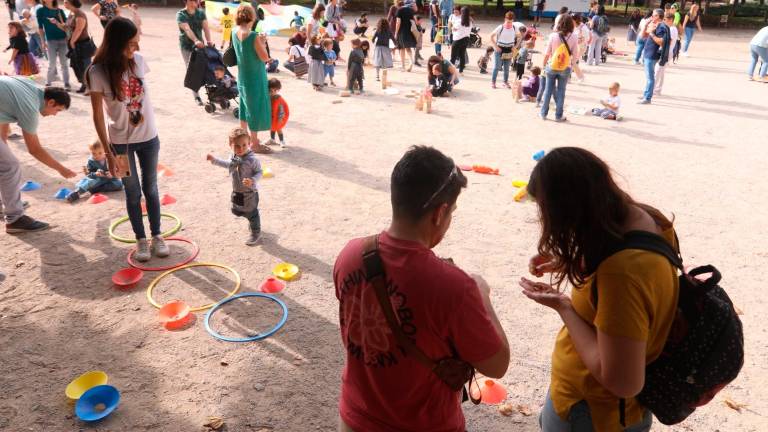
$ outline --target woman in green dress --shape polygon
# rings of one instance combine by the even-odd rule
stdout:
[[[236,16],[237,28],[233,30],[232,42],[238,63],[238,89],[240,97],[239,117],[242,128],[249,130],[251,138],[251,147],[254,152],[261,153],[271,153],[271,149],[259,142],[257,135],[259,131],[269,131],[271,124],[271,105],[266,74],[265,63],[269,58],[265,45],[266,36],[257,34],[251,30],[252,23],[257,19],[253,7],[248,4],[241,4],[238,8]]]

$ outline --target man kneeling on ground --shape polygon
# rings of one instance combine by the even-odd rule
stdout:
[[[341,334],[347,353],[343,374],[340,402],[340,431],[374,432],[399,430],[464,432],[465,421],[461,407],[461,391],[453,390],[424,364],[447,358],[459,358],[475,367],[480,374],[495,378],[503,377],[509,365],[509,344],[489,299],[490,288],[480,276],[471,277],[450,261],[438,257],[430,250],[440,243],[450,226],[458,197],[467,180],[451,159],[431,147],[412,147],[397,164],[391,176],[391,196],[393,219],[389,229],[378,234],[378,254],[381,258],[386,289],[380,291],[391,305],[393,328],[389,325],[377,296],[375,279],[367,280],[366,275],[371,274],[370,253],[363,256],[375,244],[370,238],[351,240],[341,252],[334,267],[334,282],[340,305],[339,317]],[[399,338],[390,329],[399,327]],[[420,357],[413,351],[421,351],[426,359]]]

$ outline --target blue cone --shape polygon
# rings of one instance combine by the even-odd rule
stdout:
[[[107,385],[101,385],[92,388],[85,392],[77,401],[75,407],[75,412],[78,418],[84,421],[96,421],[105,417],[117,408],[120,398],[120,393],[115,387]]]
[[[28,181],[22,186],[21,191],[26,192],[33,191],[37,190],[41,188],[40,184],[33,181]]]
[[[536,161],[540,161],[545,155],[545,151],[543,150],[541,150],[533,154],[532,158]]]
[[[65,200],[68,195],[72,192],[70,189],[66,188],[62,188],[58,190],[54,196],[55,199],[61,200]]]

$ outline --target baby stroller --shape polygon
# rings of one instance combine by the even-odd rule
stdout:
[[[222,55],[214,46],[193,50],[187,70],[184,82],[185,87],[197,92],[201,87],[205,88],[207,100],[205,107],[206,113],[215,113],[217,104],[224,110],[229,108],[233,99],[237,105],[239,105],[236,81],[224,64]],[[224,70],[224,79],[220,81],[216,80],[215,71],[220,68]],[[233,112],[234,117],[239,119],[239,109],[236,105]],[[230,82],[229,86],[225,86],[225,82]]]
[[[472,26],[471,30],[469,38],[470,38],[469,47],[476,48],[481,48],[482,46],[482,38],[479,33],[480,29],[478,26]]]

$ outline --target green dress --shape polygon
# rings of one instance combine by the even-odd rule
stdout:
[[[250,131],[269,131],[271,126],[271,106],[265,65],[256,54],[254,47],[257,35],[252,31],[242,42],[237,36],[237,29],[233,29],[232,42],[238,60],[238,89],[240,98],[239,113],[239,119],[246,122]]]

